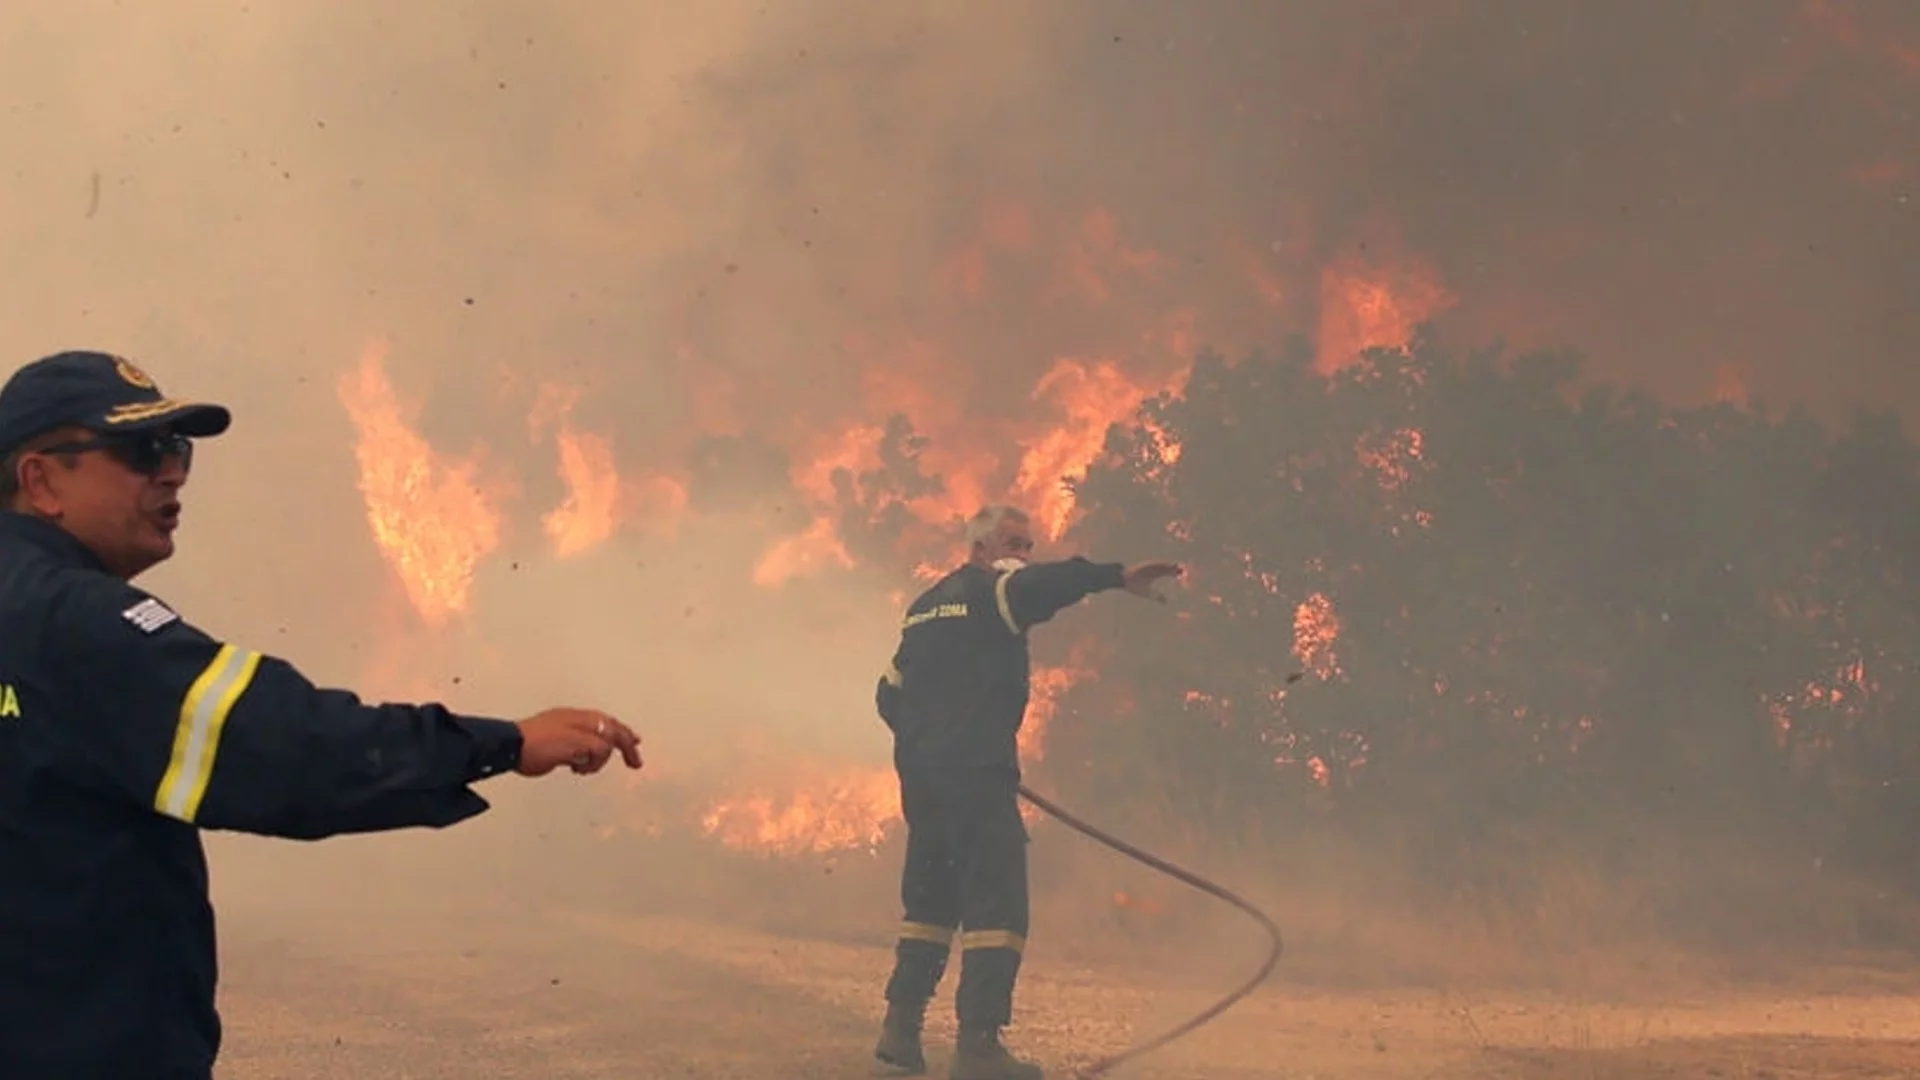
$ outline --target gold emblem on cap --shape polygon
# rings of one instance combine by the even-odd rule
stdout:
[[[141,389],[152,390],[156,388],[153,380],[145,372],[128,360],[122,357],[115,356],[114,360],[116,371],[122,379],[131,385]]]
[[[169,399],[162,399],[156,401],[132,403],[115,407],[105,417],[106,423],[116,425],[143,422],[186,410],[195,406],[194,402]]]

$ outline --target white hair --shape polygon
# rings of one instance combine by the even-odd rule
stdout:
[[[987,542],[1004,521],[1027,522],[1031,519],[1024,511],[1009,505],[996,504],[983,507],[966,522],[966,537],[970,545]]]

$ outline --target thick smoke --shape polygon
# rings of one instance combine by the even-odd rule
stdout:
[[[1027,282],[961,314],[928,295],[941,256],[977,232],[981,209],[1013,201],[1070,230],[1089,209],[1112,212],[1124,244],[1161,253],[1139,302],[1198,310],[1201,336],[1250,339],[1315,325],[1319,269],[1346,257],[1425,259],[1459,300],[1447,327],[1471,338],[1499,335],[1589,351],[1598,374],[1680,400],[1704,398],[1731,373],[1768,400],[1806,399],[1827,410],[1911,395],[1899,357],[1915,273],[1909,193],[1917,147],[1909,108],[1920,24],[1896,5],[1752,3],[1695,6],[1485,3],[1406,5],[1079,4],[1029,16],[984,47],[949,26],[816,16],[771,35],[706,82],[688,112],[725,165],[720,176],[696,170],[696,190],[736,193],[737,229],[680,271],[698,297],[687,333],[715,364],[787,387],[775,356],[817,355],[847,328],[948,326],[950,377],[987,409],[1012,405],[977,387],[984,372],[1025,374],[1078,344],[1109,345],[1092,326],[1141,319],[1126,297],[1085,310]],[[1255,258],[1286,284],[1277,308],[1255,309],[1243,261]],[[689,175],[678,143],[648,167],[667,177]],[[738,266],[738,278],[716,289],[700,279],[717,265]],[[765,317],[812,292],[798,318]]]
[[[1034,384],[1059,357],[1109,358],[1148,379],[1170,376],[1200,341],[1234,349],[1317,328],[1323,268],[1345,260],[1427,267],[1457,299],[1440,322],[1449,334],[1583,348],[1595,375],[1694,401],[1734,374],[1756,396],[1822,407],[1920,403],[1901,345],[1913,337],[1920,259],[1909,196],[1920,157],[1912,111],[1920,17],[1899,3],[1530,3],[1514,0],[1252,4],[1076,0],[1047,6],[853,3],[346,4],[20,0],[0,50],[0,136],[11,151],[0,179],[1,345],[18,360],[76,344],[117,349],[144,361],[171,391],[228,399],[240,422],[195,478],[183,553],[155,582],[202,623],[304,660],[322,677],[353,682],[375,666],[380,624],[401,617],[354,491],[353,433],[333,388],[375,339],[437,448],[460,455],[484,446],[487,472],[515,488],[508,543],[480,584],[493,670],[453,687],[454,659],[423,674],[462,704],[528,708],[550,694],[706,709],[710,692],[658,685],[663,670],[700,683],[774,677],[797,615],[755,616],[744,544],[662,552],[672,539],[628,533],[611,555],[514,585],[508,559],[539,560],[538,514],[559,499],[551,446],[530,439],[526,420],[542,380],[584,389],[575,423],[612,436],[623,468],[685,470],[701,436],[740,435],[778,451],[734,480],[757,493],[843,428],[906,407],[922,427],[1018,461],[1019,420],[1051,417]],[[831,643],[831,711],[858,709],[888,627],[878,621]]]
[[[1914,17],[1898,5],[1728,3],[1700,6],[1462,2],[1426,5],[1077,3],[979,14],[962,5],[574,5],[564,13],[500,4],[423,3],[387,12],[325,4],[247,5],[206,1],[155,12],[109,3],[28,4],[6,46],[6,241],[15,258],[4,339],[20,358],[77,341],[124,347],[195,392],[222,392],[245,406],[249,458],[301,463],[329,514],[349,518],[344,423],[329,388],[371,336],[388,337],[401,384],[427,404],[429,432],[455,448],[486,440],[541,494],[552,470],[519,436],[534,379],[565,379],[596,393],[581,422],[613,430],[624,460],[677,463],[696,432],[751,432],[789,444],[909,396],[937,421],[1029,410],[1032,383],[1055,357],[1133,352],[1157,315],[1193,313],[1192,334],[1233,346],[1314,328],[1320,267],[1354,253],[1427,261],[1459,300],[1447,321],[1471,337],[1505,335],[1588,350],[1599,373],[1683,398],[1707,394],[1724,366],[1764,397],[1833,406],[1904,400],[1915,244],[1910,244]],[[983,295],[954,287],[953,255],[985,240]],[[1272,305],[1251,286],[1250,263],[1284,283]],[[888,392],[876,369],[939,391]],[[1150,269],[1124,270],[1127,249],[1158,252]],[[1110,213],[1111,238],[1086,222]]]

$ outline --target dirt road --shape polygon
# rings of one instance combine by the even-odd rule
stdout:
[[[811,1080],[861,1076],[879,1009],[875,989],[889,959],[883,943],[806,940],[681,917],[543,908],[539,912],[499,910],[450,918],[424,910],[357,921],[250,911],[226,918],[224,1000],[229,1035],[221,1076],[254,1080],[473,1080],[520,1077],[553,1080],[647,1077]],[[1138,1080],[1368,1077],[1389,1080],[1618,1080],[1674,1077],[1788,1080],[1920,1076],[1920,997],[1886,993],[1856,997],[1705,992],[1667,1001],[1601,1004],[1537,995],[1416,991],[1319,993],[1277,976],[1270,988],[1214,1025],[1127,1072]],[[1120,974],[1036,959],[1023,985],[1016,1045],[1040,1056],[1056,1074],[1204,1004],[1208,987],[1139,985]],[[931,1021],[936,1075],[942,1073],[951,1021],[943,1006]]]

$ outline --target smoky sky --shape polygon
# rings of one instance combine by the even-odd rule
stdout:
[[[185,536],[212,563],[166,568],[220,610],[259,627],[262,604],[331,612],[344,596],[387,588],[361,518],[347,421],[334,388],[371,342],[383,342],[394,382],[438,450],[476,453],[517,492],[505,547],[523,556],[541,545],[537,518],[561,496],[551,445],[531,438],[526,418],[543,380],[580,388],[577,425],[610,436],[623,469],[678,471],[713,433],[759,440],[801,459],[846,427],[903,408],[934,434],[995,455],[1004,480],[1034,429],[1059,417],[1035,383],[1058,359],[1109,360],[1149,382],[1172,375],[1200,342],[1238,351],[1315,330],[1321,269],[1343,258],[1425,266],[1457,299],[1439,321],[1449,338],[1581,349],[1593,373],[1683,402],[1704,399],[1727,368],[1772,404],[1804,399],[1833,416],[1856,404],[1920,406],[1903,347],[1916,330],[1913,209],[1920,16],[1901,3],[1631,2],[1232,3],[1069,0],[1044,5],[429,3],[400,7],[189,0],[160,13],[99,0],[23,3],[0,55],[0,238],[5,240],[0,339],[19,360],[67,346],[109,347],[140,358],[170,390],[231,400],[240,418],[222,454],[205,456]],[[220,557],[260,548],[314,569],[293,576]]]
[[[744,0],[340,3],[335,0],[10,0],[0,56],[0,345],[17,363],[66,347],[108,348],[136,358],[172,393],[231,404],[234,428],[196,456],[177,556],[143,581],[209,632],[292,659],[316,680],[508,717],[558,702],[612,708],[644,733],[651,781],[711,790],[804,758],[886,760],[870,688],[893,643],[899,581],[833,577],[768,591],[750,581],[765,515],[629,524],[602,548],[568,561],[550,556],[539,518],[563,498],[553,441],[529,430],[543,382],[580,391],[575,426],[609,438],[623,473],[683,473],[704,454],[753,498],[778,486],[780,470],[895,409],[1001,481],[1062,407],[1035,386],[1059,360],[1109,364],[1147,386],[1175,376],[1199,343],[1239,352],[1316,330],[1324,268],[1348,260],[1433,274],[1457,299],[1439,321],[1450,340],[1578,348],[1595,374],[1686,404],[1708,396],[1729,367],[1772,404],[1804,399],[1830,417],[1860,403],[1920,408],[1905,345],[1916,336],[1915,95],[1920,89],[1920,10],[1901,2],[1439,0],[1291,2]],[[476,460],[501,502],[502,546],[478,569],[471,617],[432,631],[413,620],[367,524],[340,381],[373,346],[436,452]],[[488,794],[523,809],[427,842],[438,857],[486,868],[518,846],[556,873],[548,837],[583,833],[626,789],[613,778],[579,787],[504,785]],[[325,883],[402,874],[413,891],[423,862],[389,841],[328,850]],[[355,851],[391,853],[371,874],[340,869]],[[290,891],[269,857],[264,892]]]
[[[1158,154],[1131,153],[1129,202],[1207,208],[1165,224],[1172,231],[1230,231],[1272,205],[1301,205],[1309,227],[1283,239],[1323,259],[1385,227],[1431,260],[1462,300],[1456,332],[1468,339],[1505,333],[1590,352],[1597,372],[1680,398],[1700,394],[1717,364],[1750,366],[1754,388],[1775,399],[1808,398],[1826,407],[1910,393],[1902,357],[1916,275],[1909,187],[1916,148],[1913,108],[1920,69],[1893,44],[1918,40],[1911,8],[1767,3],[1689,5],[1500,3],[1213,6],[1120,5],[1108,42],[1085,41],[1067,70],[1097,98],[1125,104],[1087,116],[1101,159],[1124,154],[1129,127],[1170,133]]]
[[[1318,269],[1347,256],[1428,264],[1457,299],[1440,326],[1462,344],[1496,339],[1586,352],[1593,376],[1643,386],[1677,403],[1704,399],[1728,370],[1770,402],[1808,401],[1831,416],[1857,404],[1907,404],[1916,390],[1902,362],[1916,272],[1909,190],[1917,151],[1912,111],[1920,20],[1895,5],[1727,3],[1701,5],[1468,3],[1429,4],[1061,4],[956,17],[837,5],[770,15],[737,56],[703,67],[686,83],[682,139],[663,140],[633,162],[635,190],[675,203],[728,203],[727,219],[662,258],[648,306],[687,351],[669,382],[733,379],[736,427],[824,421],[876,366],[908,371],[973,416],[1029,411],[1032,378],[1060,355],[1117,355],[1143,363],[1139,335],[1159,314],[1190,313],[1195,338],[1237,350],[1314,328]],[[1029,211],[1033,246],[989,264],[987,297],[968,303],[940,285],[941,259],[980,236],[984,211],[1009,204]],[[1111,213],[1123,244],[1156,253],[1150,273],[1101,265],[1107,296],[1064,295],[1053,286],[1089,212]],[[1250,260],[1287,283],[1277,304],[1255,303],[1245,273]],[[922,371],[905,338],[937,343]],[[857,331],[883,343],[867,356],[847,345]],[[788,399],[827,400],[816,416]]]

